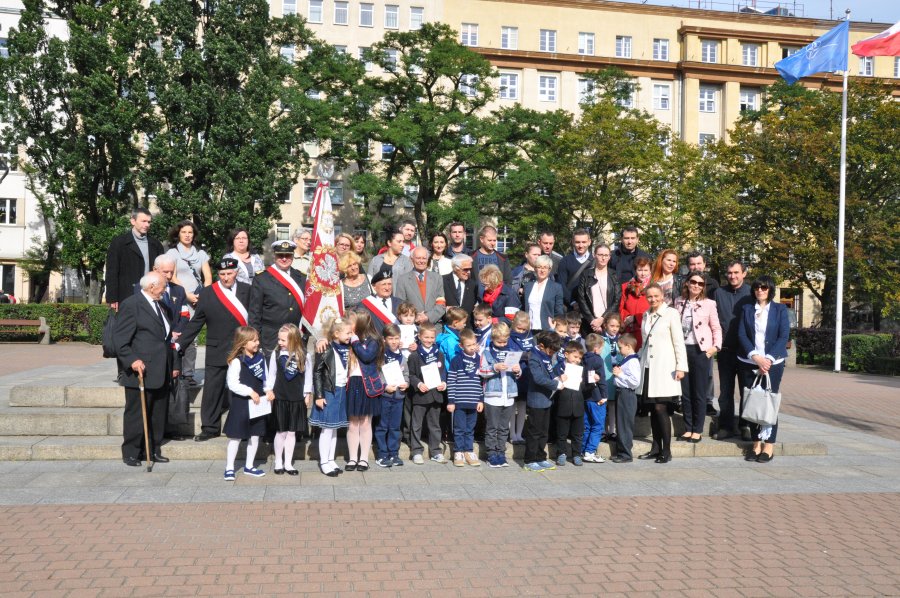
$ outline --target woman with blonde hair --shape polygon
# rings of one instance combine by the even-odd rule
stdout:
[[[367,297],[374,294],[368,278],[362,271],[362,261],[360,255],[353,251],[348,251],[339,258],[339,269],[342,275],[342,298],[344,305],[344,312],[355,308]]]

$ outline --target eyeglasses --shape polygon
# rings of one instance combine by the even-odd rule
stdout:
[[[466,272],[471,272],[472,270],[472,268],[460,268],[461,271]]]
[[[756,291],[767,291],[769,290],[769,286],[767,285],[759,285],[756,289]]]
[[[690,280],[688,284],[697,286],[704,287],[706,286],[704,281]]]
[[[605,253],[599,253],[594,255],[598,258],[610,258],[611,256],[611,254]]]

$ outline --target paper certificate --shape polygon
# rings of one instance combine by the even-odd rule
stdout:
[[[565,375],[568,377],[564,383],[564,388],[575,390],[579,390],[582,381],[583,371],[583,367],[575,364],[567,363],[565,367]]]
[[[429,390],[437,388],[442,383],[439,365],[436,361],[435,363],[421,366],[422,381]]]
[[[415,341],[417,330],[417,326],[412,324],[398,324],[401,333],[400,337],[401,347],[407,349],[411,344],[415,343]]]
[[[263,416],[268,415],[272,412],[272,403],[266,399],[264,395],[261,394],[259,404],[254,403],[252,399],[248,399],[249,409],[249,419],[252,419]]]
[[[385,381],[386,386],[393,386],[398,387],[405,383],[400,362],[393,361],[385,364],[382,367],[382,371]]]
[[[505,357],[504,364],[509,368],[519,365],[522,356],[522,352],[518,352],[508,351]]]

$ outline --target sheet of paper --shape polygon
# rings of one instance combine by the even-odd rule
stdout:
[[[522,352],[508,351],[505,356],[504,364],[511,368],[514,366],[519,365],[522,356]]]
[[[394,361],[389,363],[385,363],[382,367],[382,372],[384,376],[386,385],[389,386],[399,386],[405,383],[402,372],[401,363]]]
[[[439,364],[437,362],[422,366],[421,370],[422,376],[422,381],[429,390],[437,388],[442,382],[440,372]]]
[[[413,324],[398,324],[401,333],[400,337],[401,343],[401,347],[407,348],[414,343],[417,331],[417,326]]]
[[[579,390],[582,381],[583,371],[583,367],[579,365],[567,363],[565,367],[565,375],[568,377],[564,383],[564,388],[575,390]]]
[[[259,404],[255,404],[252,400],[248,400],[249,406],[249,418],[252,419],[270,414],[272,411],[272,404],[262,395]]]

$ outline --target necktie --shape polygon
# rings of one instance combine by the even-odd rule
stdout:
[[[154,301],[154,307],[161,324],[163,325],[164,329],[167,329],[166,323],[163,315],[160,308],[159,303],[158,301]]]
[[[464,286],[463,288],[463,282],[460,280],[457,285],[457,303],[461,306],[463,295]]]
[[[388,299],[386,298],[382,298],[382,302],[383,302],[385,308],[389,310]]]
[[[417,273],[417,275],[419,282],[423,282],[424,280],[424,273],[420,273]]]

